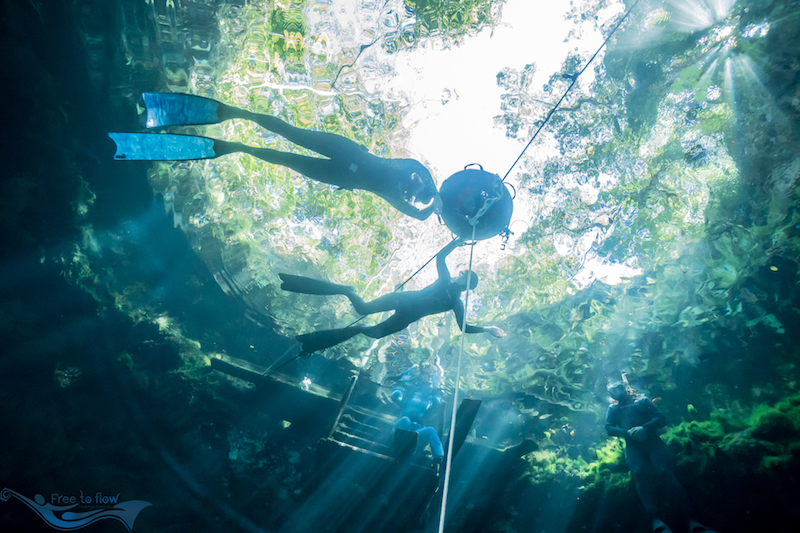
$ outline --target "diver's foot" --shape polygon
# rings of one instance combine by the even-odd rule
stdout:
[[[347,296],[351,295],[355,295],[357,297],[356,289],[352,286],[344,284],[340,284],[329,282],[327,282],[330,290],[330,294],[343,295]]]
[[[652,524],[652,529],[653,533],[673,533],[670,529],[662,520],[658,518],[654,518]]]
[[[695,520],[691,520],[689,524],[689,530],[688,528],[689,533],[717,533],[712,530],[704,526]]]

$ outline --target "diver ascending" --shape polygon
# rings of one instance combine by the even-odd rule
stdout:
[[[424,221],[434,210],[433,198],[437,195],[437,189],[429,171],[419,162],[413,159],[386,159],[370,154],[366,148],[347,138],[334,134],[297,128],[271,115],[259,114],[237,108],[203,97],[172,93],[142,93],[147,107],[147,128],[153,128],[169,126],[214,124],[229,119],[243,119],[252,121],[295,144],[324,156],[314,157],[203,137],[187,135],[142,133],[109,133],[117,145],[116,160],[186,160],[214,158],[236,152],[246,153],[270,163],[287,167],[309,178],[345,189],[362,189],[378,195],[404,214]],[[426,207],[420,208],[414,206],[415,201]]]
[[[302,343],[301,355],[305,355],[331,347],[345,341],[358,334],[363,334],[373,338],[380,338],[402,330],[422,317],[453,310],[460,328],[464,326],[465,314],[460,295],[466,288],[468,271],[463,272],[456,278],[452,278],[447,268],[445,257],[465,241],[456,238],[436,255],[438,278],[434,283],[418,291],[400,292],[392,293],[367,302],[357,295],[352,287],[288,274],[279,274],[282,281],[282,289],[293,292],[321,295],[344,295],[349,299],[357,312],[362,316],[385,311],[395,311],[388,319],[374,326],[355,326],[300,335],[296,338]],[[503,330],[495,326],[478,326],[466,325],[465,332],[470,333],[488,332],[499,338],[505,335]],[[477,274],[472,273],[472,289],[478,284]]]

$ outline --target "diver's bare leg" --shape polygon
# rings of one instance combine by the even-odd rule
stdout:
[[[228,118],[241,118],[253,121],[266,129],[283,137],[293,143],[333,159],[346,160],[350,162],[356,162],[368,154],[366,148],[345,137],[335,134],[304,129],[295,127],[272,115],[254,113],[225,105],[225,109],[218,112]]]
[[[306,156],[265,148],[254,147],[243,144],[224,141],[215,141],[214,150],[219,155],[236,152],[246,153],[269,163],[287,167],[311,179],[347,189],[360,188],[353,180],[353,173],[342,163],[331,159]]]

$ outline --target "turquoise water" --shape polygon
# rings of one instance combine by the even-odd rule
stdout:
[[[446,436],[460,355],[459,396],[483,400],[453,468],[445,531],[649,531],[619,442],[605,434],[606,383],[623,375],[636,390],[655,400],[668,419],[663,435],[700,521],[719,531],[794,530],[800,424],[797,363],[798,151],[800,27],[797,2],[699,1],[584,2],[554,16],[552,49],[523,40],[540,29],[521,2],[244,2],[106,2],[6,3],[3,20],[8,77],[3,89],[8,116],[3,194],[3,416],[6,428],[0,471],[5,487],[28,498],[104,493],[152,503],[135,519],[138,530],[356,531],[437,530],[436,504],[425,513],[426,479],[401,478],[403,489],[371,486],[358,476],[381,469],[360,455],[330,458],[318,443],[327,437],[354,375],[359,377],[338,427],[367,432],[349,445],[364,450],[387,436],[398,412],[390,401],[391,379],[413,363],[432,362],[445,372],[445,406],[433,424]],[[297,361],[295,335],[347,325],[359,318],[344,298],[323,298],[281,291],[277,273],[288,272],[353,285],[366,299],[387,293],[406,280],[453,237],[435,217],[416,222],[364,191],[342,191],[239,153],[204,162],[117,162],[107,133],[144,131],[143,90],[196,94],[280,118],[294,125],[344,135],[383,157],[414,157],[429,167],[438,185],[465,165],[479,163],[502,177],[575,77],[628,9],[628,15],[506,178],[517,192],[508,241],[496,237],[476,243],[472,263],[482,281],[470,296],[469,323],[503,327],[507,336],[461,335],[448,314],[425,318],[397,335],[375,340],[360,337]],[[291,145],[248,121],[172,130],[285,150]],[[17,498],[0,503],[0,523],[12,530],[49,527]],[[432,264],[412,277],[405,289],[421,289],[437,278]],[[470,264],[469,246],[447,258],[452,273]],[[122,523],[105,520],[88,527],[118,529]],[[285,362],[271,380],[257,376]]]

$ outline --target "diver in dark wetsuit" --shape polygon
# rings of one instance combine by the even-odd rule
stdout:
[[[418,291],[397,292],[382,296],[367,303],[357,295],[352,287],[288,274],[279,274],[282,281],[282,289],[299,293],[325,295],[345,295],[359,314],[364,315],[393,310],[394,314],[384,321],[374,326],[352,326],[345,328],[314,332],[296,337],[303,344],[302,355],[308,354],[331,347],[359,334],[363,334],[376,339],[398,332],[423,317],[452,310],[461,328],[465,319],[464,306],[460,299],[461,294],[466,288],[468,270],[464,271],[456,278],[452,278],[447,268],[445,257],[464,241],[458,239],[451,242],[437,254],[437,267],[439,278],[432,284]],[[466,325],[465,333],[478,333],[487,332],[499,338],[505,335],[503,330],[494,326],[478,326]],[[477,274],[471,273],[471,289],[478,284]]]
[[[398,383],[393,387],[391,397],[394,402],[401,408],[401,417],[395,422],[393,434],[396,445],[400,444],[398,437],[404,432],[415,432],[418,436],[414,454],[419,457],[426,446],[430,446],[433,461],[436,466],[440,465],[444,456],[442,443],[435,429],[425,424],[425,419],[436,411],[442,400],[442,392],[443,378],[441,370],[438,366],[423,363],[422,367],[415,365],[408,368],[401,376]]]
[[[404,214],[424,221],[435,209],[433,199],[439,195],[429,171],[419,162],[413,159],[385,159],[370,154],[366,148],[351,140],[339,135],[294,127],[274,116],[255,113],[203,97],[174,93],[142,93],[147,109],[147,128],[157,128],[169,126],[214,124],[230,119],[243,119],[252,121],[295,144],[317,153],[325,157],[314,157],[192,135],[145,133],[109,133],[117,146],[116,160],[187,160],[215,158],[226,154],[238,152],[246,153],[270,163],[287,167],[309,178],[349,190],[358,189],[369,191],[381,197]],[[426,206],[418,209],[413,203]]]
[[[605,427],[608,435],[625,439],[625,457],[635,483],[636,489],[641,501],[652,521],[653,533],[671,533],[670,529],[658,516],[662,497],[666,496],[672,501],[678,514],[685,520],[691,516],[691,505],[683,488],[674,476],[672,469],[672,456],[668,448],[659,436],[658,430],[666,425],[666,419],[662,411],[649,399],[645,397],[634,399],[622,381],[615,381],[608,384],[608,390],[611,396],[616,402],[609,406],[606,414]],[[694,520],[689,520],[689,533],[713,532]]]

